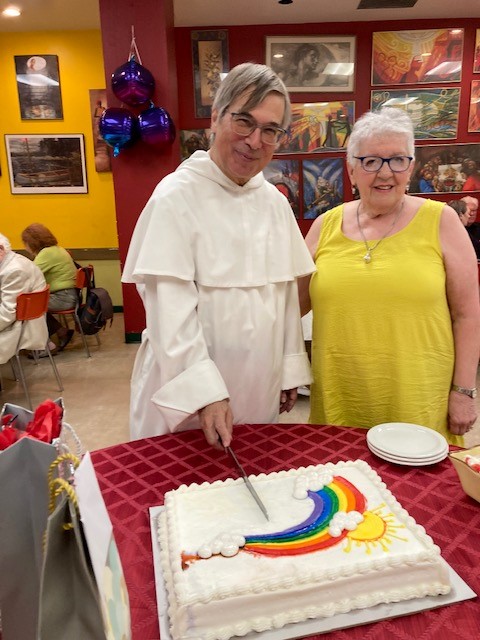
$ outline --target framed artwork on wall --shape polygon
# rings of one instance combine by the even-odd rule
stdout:
[[[84,145],[84,139],[82,134],[57,135],[33,135],[5,135],[6,150],[10,179],[11,193],[24,195],[29,194],[47,194],[88,193],[87,184]]]
[[[107,172],[111,171],[111,161],[110,148],[101,136],[99,129],[100,117],[108,106],[107,104],[106,89],[94,89],[89,91],[90,110],[91,118],[93,139],[95,168],[97,172]]]
[[[475,50],[474,55],[474,59],[473,72],[476,73],[480,73],[480,29],[476,29]]]
[[[417,146],[415,152],[415,165],[410,184],[410,193],[441,193],[479,191],[480,187],[480,144],[455,144],[453,145],[433,145]]]
[[[371,94],[371,109],[375,111],[386,105],[404,110],[412,119],[415,129],[415,139],[455,139],[457,135],[460,94],[460,88],[429,88],[425,89],[403,89],[397,90],[393,89],[373,90]]]
[[[356,36],[266,36],[266,64],[272,68],[282,79],[290,92],[352,92],[354,88],[355,54]]]
[[[470,106],[469,109],[468,132],[480,132],[480,80],[473,80],[471,84]]]
[[[300,214],[299,184],[300,177],[299,172],[300,163],[298,160],[276,159],[268,164],[263,171],[266,180],[272,184],[282,193],[286,196],[294,212],[296,218],[298,219]]]
[[[314,219],[328,210],[342,203],[344,198],[344,159],[339,157],[335,158],[310,159],[302,161],[303,187],[303,202],[304,206],[303,219]]]
[[[221,81],[221,74],[229,72],[228,37],[228,30],[193,30],[191,34],[195,107],[195,114],[197,118],[209,118],[211,114],[211,108],[215,94]]]
[[[17,87],[19,99],[21,120],[50,120],[63,119],[63,113],[59,72],[58,59],[57,55],[22,55],[14,57],[15,63]]]
[[[351,101],[335,101],[329,102],[298,104],[292,104],[292,120],[286,135],[276,150],[276,154],[289,153],[301,153],[324,152],[335,150],[344,150],[354,122],[354,109],[355,103]]]
[[[464,30],[459,28],[431,29],[422,30],[373,32],[372,61],[372,86],[383,85],[456,82],[461,80],[462,61],[464,37]]]
[[[180,130],[180,152],[182,161],[191,156],[195,151],[200,150],[208,151],[209,147],[209,138],[211,131],[210,129],[196,129],[192,130]]]

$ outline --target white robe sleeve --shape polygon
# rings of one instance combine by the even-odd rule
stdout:
[[[198,320],[196,309],[198,300],[197,289],[194,282],[172,277],[145,276],[143,294],[148,330],[148,337],[160,370],[160,378],[158,382],[158,390],[153,396],[152,400],[160,411],[168,429],[173,432],[182,429],[182,422],[198,410],[209,404],[229,397],[228,390],[214,362],[210,359],[201,326]]]
[[[287,390],[303,385],[307,385],[311,383],[312,379],[309,360],[305,348],[300,313],[297,281],[287,283],[287,293],[285,317],[285,336],[282,379],[282,390]]]

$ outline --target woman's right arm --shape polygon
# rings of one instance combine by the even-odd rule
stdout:
[[[309,287],[311,275],[308,275],[298,279],[298,285],[301,315],[304,316],[311,310],[311,303],[309,293]],[[323,216],[319,216],[314,222],[311,227],[305,238],[305,241],[312,257],[314,259],[318,243],[323,222]]]

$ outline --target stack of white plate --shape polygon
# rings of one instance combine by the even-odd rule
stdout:
[[[386,423],[375,426],[367,431],[367,445],[374,454],[385,460],[406,466],[422,466],[436,463],[444,459],[448,454],[449,449],[446,439],[439,433],[431,429],[418,425],[407,423]]]

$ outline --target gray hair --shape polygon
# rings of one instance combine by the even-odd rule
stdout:
[[[10,252],[11,250],[11,245],[9,240],[4,235],[0,233],[0,246],[4,246],[3,247],[6,253]]]
[[[252,90],[244,107],[247,111],[255,108],[264,100],[269,93],[276,92],[284,98],[285,106],[284,116],[280,125],[286,129],[290,123],[291,115],[290,99],[287,88],[275,72],[268,66],[249,62],[235,66],[227,75],[218,88],[211,110],[217,110],[220,119],[224,116],[229,106],[248,89]]]
[[[362,115],[355,123],[347,144],[347,160],[350,165],[354,164],[355,160],[354,156],[358,156],[361,143],[366,139],[395,134],[403,135],[406,139],[408,155],[415,157],[414,127],[411,119],[406,112],[400,109],[391,107],[384,107],[377,111],[369,111]]]

